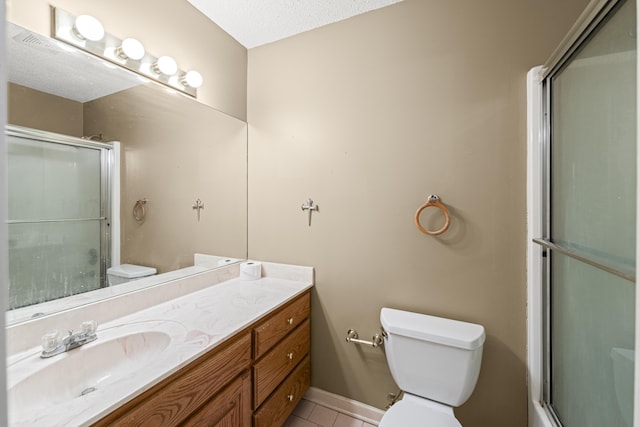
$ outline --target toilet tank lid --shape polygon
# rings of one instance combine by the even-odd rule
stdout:
[[[380,320],[384,330],[388,333],[434,342],[439,344],[472,350],[483,345],[485,338],[484,326],[445,318],[387,308],[382,308],[380,315]]]
[[[107,274],[125,278],[136,278],[148,276],[156,274],[156,269],[151,267],[142,266],[130,264],[123,264],[114,266],[107,269]]]

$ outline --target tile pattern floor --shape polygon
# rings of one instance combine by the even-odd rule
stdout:
[[[354,418],[314,403],[306,400],[303,398],[293,411],[291,415],[284,424],[283,427],[375,427],[374,425]]]

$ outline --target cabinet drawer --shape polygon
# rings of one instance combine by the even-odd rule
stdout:
[[[307,319],[282,341],[265,355],[262,359],[255,364],[253,369],[254,387],[254,408],[258,407],[309,352],[310,332],[310,321]]]
[[[245,427],[251,427],[251,410],[250,406],[251,396],[251,383],[249,371],[235,380],[211,400],[200,410],[195,415],[190,417],[181,427],[217,427],[222,426]]]
[[[254,427],[266,427],[281,426],[289,416],[308,388],[310,384],[310,359],[308,355],[290,375],[281,386],[276,389],[276,390],[254,414]]]
[[[310,295],[308,292],[290,304],[281,309],[278,313],[268,319],[253,330],[254,340],[254,351],[253,355],[256,360],[262,356],[282,338],[309,317],[310,311]]]
[[[250,337],[248,333],[220,350],[213,350],[214,354],[200,361],[193,362],[194,367],[179,371],[156,387],[120,408],[113,413],[99,421],[96,425],[110,426],[115,425],[138,426],[174,426],[178,425],[210,399],[243,371],[249,368],[251,361],[251,348]]]

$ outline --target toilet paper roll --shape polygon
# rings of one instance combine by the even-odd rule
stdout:
[[[240,280],[256,280],[261,278],[261,262],[248,261],[241,264],[240,267]]]

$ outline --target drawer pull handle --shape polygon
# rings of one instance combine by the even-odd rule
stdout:
[[[287,355],[287,357],[289,360],[293,360],[294,356],[294,353],[293,352],[289,352]]]
[[[293,319],[294,321],[293,317],[289,317],[291,318],[288,318],[286,322],[287,322],[288,325],[292,325],[293,323]]]
[[[289,394],[288,396],[287,394],[287,399],[289,402],[293,402],[294,400],[294,396],[293,394]]]

